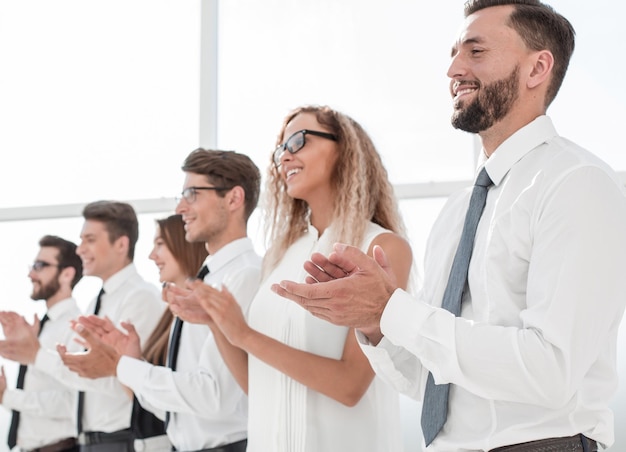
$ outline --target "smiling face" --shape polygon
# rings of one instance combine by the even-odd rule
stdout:
[[[81,241],[76,251],[83,263],[83,275],[99,277],[105,281],[120,270],[130,262],[127,257],[128,247],[128,237],[123,236],[111,243],[109,234],[104,223],[96,220],[85,220],[81,233]]]
[[[149,259],[153,260],[159,269],[160,282],[170,281],[171,282],[177,282],[185,277],[180,265],[165,242],[165,241],[161,235],[160,227],[157,227],[153,243],[154,245],[149,257]]]
[[[520,63],[527,57],[529,53],[521,38],[514,29],[507,25],[507,20],[513,9],[510,5],[485,8],[467,17],[459,38],[452,50],[452,61],[447,75],[451,78],[450,89],[454,104],[452,123],[455,128],[474,133],[479,133],[490,129],[495,125],[508,119],[515,111],[520,94]]]
[[[60,283],[59,278],[60,270],[58,266],[59,263],[57,258],[58,254],[58,250],[53,247],[41,247],[37,256],[34,262],[41,262],[47,265],[37,270],[33,268],[29,272],[28,276],[33,286],[31,295],[31,299],[36,300],[48,300],[54,297],[60,290]]]
[[[331,176],[338,157],[337,142],[318,136],[308,134],[304,137],[306,141],[303,148],[294,154],[287,152],[283,153],[280,160],[280,167],[281,175],[286,185],[286,190],[289,196],[306,201],[311,205],[315,205],[318,201],[327,202],[332,196]],[[300,113],[287,124],[282,137],[284,141],[297,132],[305,129],[323,132],[332,133],[328,129],[319,124],[313,113]]]
[[[229,225],[228,195],[223,197],[215,190],[197,190],[194,201],[189,203],[183,196],[176,207],[176,213],[181,215],[185,226],[185,239],[189,242],[206,242],[218,246],[222,246],[222,237],[226,235]],[[187,171],[183,190],[192,187],[211,187],[215,185],[208,182],[208,177]]]

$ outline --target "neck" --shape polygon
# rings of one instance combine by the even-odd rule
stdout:
[[[321,236],[327,227],[329,227],[334,219],[334,205],[327,201],[317,206],[310,205],[311,211],[311,218],[310,218],[312,226],[318,231],[320,236]]]
[[[132,263],[127,257],[123,262],[120,262],[116,265],[115,265],[108,269],[106,273],[98,275],[91,275],[93,276],[100,277],[103,281],[103,283],[122,270]]]
[[[209,254],[212,255],[218,252],[222,248],[233,241],[247,237],[246,229],[244,225],[244,227],[233,228],[229,228],[225,230],[223,234],[218,237],[213,237],[206,242],[206,248]]]
[[[545,109],[538,108],[528,108],[527,111],[519,112],[514,116],[506,117],[488,129],[479,133],[484,151],[488,157],[505,141],[519,130],[533,121],[540,116],[546,114]]]
[[[72,295],[71,289],[67,288],[62,288],[51,297],[46,300],[46,306],[48,310],[60,302],[66,299],[71,297]]]
[[[184,288],[188,279],[195,277],[195,275],[191,275],[187,276],[183,275],[180,275],[180,276],[173,281],[172,281],[176,286]]]

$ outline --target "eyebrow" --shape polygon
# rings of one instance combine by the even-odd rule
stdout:
[[[462,41],[460,46],[462,47],[474,44],[480,44],[484,43],[484,39],[480,37],[471,37],[473,38],[468,38]],[[456,44],[452,46],[451,53],[451,57],[455,57],[454,56],[458,51],[459,45]]]

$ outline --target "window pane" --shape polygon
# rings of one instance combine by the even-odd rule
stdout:
[[[381,152],[393,183],[470,178],[472,173],[473,143],[472,136],[453,130],[449,124],[451,105],[446,74],[451,43],[460,18],[458,2],[436,2],[430,4],[425,15],[418,1],[395,1],[383,4],[377,1],[345,0],[321,0],[309,1],[273,0],[261,2],[250,0],[231,0],[219,3],[219,144],[248,153],[265,169],[283,118],[289,110],[303,104],[327,104],[350,115],[365,127]]]
[[[0,100],[1,148],[4,161],[0,169],[0,191],[3,195],[2,207],[82,202],[98,199],[136,199],[150,197],[172,196],[179,191],[182,177],[179,167],[187,153],[196,147],[198,142],[199,56],[200,28],[199,1],[174,2],[134,1],[30,0],[26,2],[4,1],[0,3]]]

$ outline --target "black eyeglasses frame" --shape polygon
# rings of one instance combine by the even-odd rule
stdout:
[[[338,141],[337,136],[331,133],[318,131],[307,129],[303,129],[294,133],[285,140],[284,143],[277,146],[273,153],[273,161],[277,169],[281,164],[281,159],[284,152],[286,150],[293,155],[300,151],[306,144],[306,135],[313,135],[333,141]],[[291,140],[299,134],[302,134],[302,143],[299,147],[295,149],[290,144]]]

